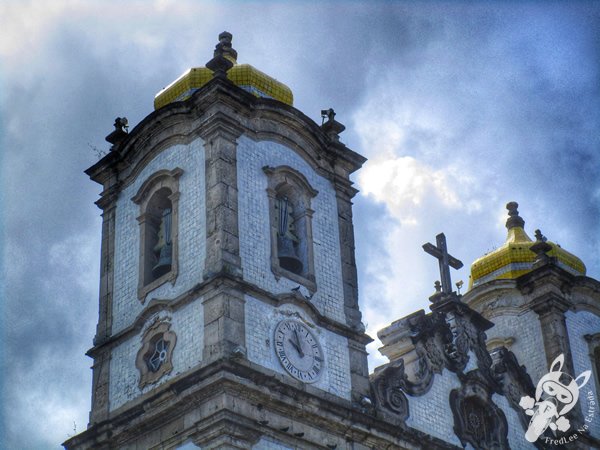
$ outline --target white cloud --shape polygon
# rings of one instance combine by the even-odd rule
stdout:
[[[7,1],[0,3],[0,25],[3,31],[0,43],[0,53],[3,57],[12,56],[19,54],[33,53],[39,47],[39,43],[43,36],[49,32],[55,21],[63,15],[68,8],[72,7],[75,2],[67,0],[58,0],[45,2],[22,1]]]
[[[383,158],[377,158],[370,161],[363,168],[359,176],[359,182],[361,190],[364,194],[373,196],[376,201],[385,203],[392,215],[399,220],[400,225],[418,225],[423,215],[422,209],[427,198],[432,197],[446,208],[457,209],[461,205],[458,194],[452,184],[457,184],[457,179],[451,180],[447,171],[433,169],[421,163],[411,156],[400,156],[391,159]]]

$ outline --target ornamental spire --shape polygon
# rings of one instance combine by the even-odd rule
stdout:
[[[519,227],[520,228],[524,228],[525,222],[523,218],[519,216],[518,207],[518,203],[513,201],[506,204],[506,208],[509,212],[508,213],[509,217],[506,222],[506,228],[509,230],[513,228]]]
[[[234,64],[237,57],[237,53],[231,46],[232,34],[227,32],[222,32],[219,36],[219,42],[215,47],[212,59],[206,63],[206,67],[212,71],[213,71],[215,77],[220,78],[226,78],[226,73]]]
[[[231,62],[236,63],[237,61],[237,57],[238,55],[236,50],[232,48],[232,34],[226,31],[223,32],[218,35],[219,42],[216,46],[214,56],[217,56],[218,49],[220,48],[224,56],[228,58],[234,60]]]

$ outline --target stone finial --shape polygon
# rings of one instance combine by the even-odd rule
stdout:
[[[536,228],[535,233],[536,242],[547,242],[547,238],[541,233],[541,230],[537,229]]]
[[[551,261],[552,259],[547,253],[552,249],[552,245],[548,244],[546,238],[538,228],[535,232],[536,242],[529,249],[537,255],[536,261],[533,263],[536,265],[544,264]]]
[[[105,137],[105,140],[110,143],[113,144],[113,148],[123,141],[127,135],[128,125],[128,121],[126,117],[116,117],[114,125],[115,129],[110,134]]]
[[[328,121],[333,121],[335,117],[336,114],[333,108],[329,108],[328,110],[321,110],[322,125],[324,123],[326,118],[327,118]]]
[[[332,107],[327,110],[321,110],[321,116],[323,120],[321,127],[326,134],[335,142],[339,142],[339,134],[345,130],[345,126],[334,119],[336,114]],[[327,118],[327,121],[324,119]]]
[[[232,37],[231,33],[224,32],[219,35],[219,43],[215,46],[214,55],[212,59],[205,64],[207,68],[213,71],[215,78],[226,78],[226,73],[234,64],[230,58],[231,58],[235,61],[237,57],[237,53],[231,46],[231,41]]]
[[[219,44],[215,47],[221,46],[224,56],[230,56],[233,60],[237,60],[238,55],[236,50],[232,48],[232,34],[226,31],[223,32],[218,35],[219,39]],[[216,47],[215,50],[216,53]]]
[[[519,216],[518,207],[518,203],[513,201],[506,204],[506,208],[508,212],[509,217],[506,222],[506,228],[510,230],[510,229],[518,227],[523,228],[525,224],[525,222],[522,217]]]
[[[434,284],[435,291],[429,298],[429,300],[433,303],[437,302],[438,300],[442,298],[443,295],[442,290],[442,285],[440,281],[436,280]]]

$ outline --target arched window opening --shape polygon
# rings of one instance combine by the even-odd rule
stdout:
[[[268,177],[268,187],[267,191],[270,206],[272,270],[277,278],[283,276],[302,284],[312,291],[316,290],[314,272],[312,226],[311,222],[313,212],[310,208],[310,200],[318,194],[310,185],[303,175],[287,166],[281,166],[276,168],[267,167],[263,168]]]
[[[277,237],[277,254],[280,266],[285,269],[297,274],[302,275],[306,265],[300,256],[301,249],[300,249],[304,236],[300,233],[298,220],[294,215],[295,210],[293,204],[287,195],[278,195],[276,198],[276,204],[278,224]]]
[[[140,215],[138,219],[140,227],[140,252],[138,292],[138,297],[143,303],[148,293],[167,281],[174,283],[177,277],[178,257],[178,201],[179,197],[178,182],[182,170],[177,168],[171,171],[163,170],[157,172],[148,178],[143,184],[137,194],[131,199],[140,206]]]
[[[148,225],[146,229],[147,236],[145,253],[147,256],[144,261],[145,265],[144,269],[145,283],[146,284],[159,278],[167,273],[171,270],[172,266],[172,203],[170,199],[171,193],[170,189],[166,188],[161,188],[154,194],[149,202],[147,212],[147,216]]]

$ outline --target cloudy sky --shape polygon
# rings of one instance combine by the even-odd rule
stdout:
[[[505,203],[518,200],[530,236],[535,228],[583,259],[591,277],[600,278],[600,75],[600,2],[343,2],[57,1],[4,1],[0,2],[0,137],[2,181],[2,339],[1,352],[3,448],[13,449],[57,449],[63,440],[86,427],[91,395],[91,360],[83,354],[91,346],[97,315],[100,233],[100,210],[93,204],[101,189],[82,173],[109,147],[104,140],[116,116],[127,116],[133,126],[153,110],[153,95],[188,68],[203,65],[210,59],[219,31],[232,31],[240,63],[249,63],[289,85],[295,94],[295,106],[318,122],[320,109],[333,107],[347,128],[342,137],[346,145],[370,159],[354,179],[362,192],[354,201],[362,311],[371,335],[395,318],[425,307],[437,276],[437,263],[420,248],[444,230],[450,251],[466,264],[452,279],[468,281],[470,262],[504,242]],[[370,345],[372,367],[384,362]]]

